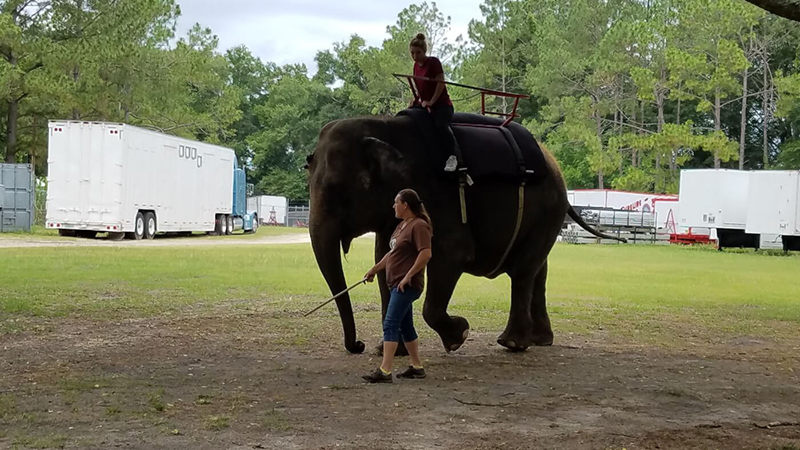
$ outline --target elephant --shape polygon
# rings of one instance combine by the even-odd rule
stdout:
[[[615,239],[590,228],[569,204],[565,182],[555,159],[547,149],[541,148],[544,175],[538,182],[524,185],[496,180],[479,181],[465,189],[466,204],[462,210],[460,183],[439,169],[439,163],[417,121],[409,116],[365,117],[334,120],[320,130],[317,146],[305,165],[310,197],[309,233],[316,262],[332,293],[339,293],[347,287],[339,248],[347,254],[354,239],[370,232],[375,232],[374,256],[377,263],[389,250],[390,237],[398,222],[391,208],[395,196],[401,189],[412,188],[419,194],[431,217],[433,229],[432,256],[427,267],[427,286],[423,309],[423,319],[439,336],[446,351],[456,351],[467,340],[469,324],[466,318],[448,315],[447,308],[456,285],[462,274],[493,278],[506,273],[511,279],[511,302],[508,323],[496,342],[513,351],[521,351],[533,346],[552,345],[554,337],[546,306],[545,284],[548,272],[547,259],[567,215],[597,237]],[[344,333],[344,346],[350,353],[362,353],[366,347],[357,337],[350,296],[344,293],[336,302]],[[382,272],[378,277],[383,317],[391,294]],[[499,126],[502,121],[472,114],[455,114],[463,120]],[[536,145],[533,136],[521,125],[513,122],[509,125],[518,136],[526,136]]]

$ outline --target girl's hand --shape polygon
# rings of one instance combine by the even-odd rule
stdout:
[[[377,272],[375,269],[375,267],[373,267],[365,274],[365,278],[367,282],[372,282]]]
[[[410,284],[410,280],[408,277],[404,277],[403,279],[398,286],[398,290],[401,292],[404,292],[405,287],[409,285]]]
[[[428,101],[422,101],[421,104],[422,107],[428,108],[432,106],[432,103]]]

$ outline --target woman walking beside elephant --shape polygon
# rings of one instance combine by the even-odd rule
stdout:
[[[404,189],[397,194],[393,205],[395,217],[402,220],[392,235],[390,242],[390,251],[373,267],[366,273],[365,278],[371,282],[379,271],[385,270],[387,283],[392,291],[383,324],[384,336],[382,365],[373,372],[362,377],[367,381],[374,383],[392,383],[392,362],[401,336],[410,356],[410,366],[397,378],[425,378],[426,374],[419,357],[419,340],[413,324],[412,303],[420,297],[424,289],[424,269],[431,257],[431,245],[432,233],[431,220],[417,193],[410,189]]]

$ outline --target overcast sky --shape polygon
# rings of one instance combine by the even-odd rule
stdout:
[[[243,44],[264,61],[272,61],[280,65],[291,63],[304,63],[308,66],[310,75],[316,72],[316,65],[313,60],[317,51],[332,48],[332,43],[349,40],[350,34],[357,34],[365,39],[368,45],[377,46],[387,37],[385,32],[386,26],[396,23],[397,14],[405,7],[423,1],[392,0],[279,0],[178,0],[182,13],[178,23],[178,35],[182,37],[195,22],[208,27],[219,37],[221,51],[237,45]],[[438,0],[436,4],[441,12],[452,19],[451,42],[461,33],[466,39],[469,20],[480,17],[480,0]]]

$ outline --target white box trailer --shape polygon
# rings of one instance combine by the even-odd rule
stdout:
[[[288,205],[288,200],[286,197],[278,196],[261,195],[247,198],[247,210],[252,214],[257,215],[259,224],[274,225],[285,225]],[[272,223],[273,217],[274,213],[274,223]]]
[[[712,230],[712,238],[716,237],[720,251],[726,247],[740,247],[761,248],[761,237],[757,234],[749,234],[745,232],[746,225],[749,182],[752,172],[728,169],[688,169],[681,171],[679,192],[680,206],[680,226],[688,228],[708,228]]]
[[[800,250],[800,171],[758,171],[752,173],[749,184],[746,221],[746,233],[769,234],[781,236],[784,250]]]
[[[233,150],[118,123],[67,121],[50,121],[49,126],[48,182],[46,228],[59,229],[61,234],[109,232],[114,237],[123,237],[126,232],[139,238],[149,230],[142,230],[139,215],[153,214],[155,229],[150,232],[180,232],[233,230],[234,170],[238,171]]]

